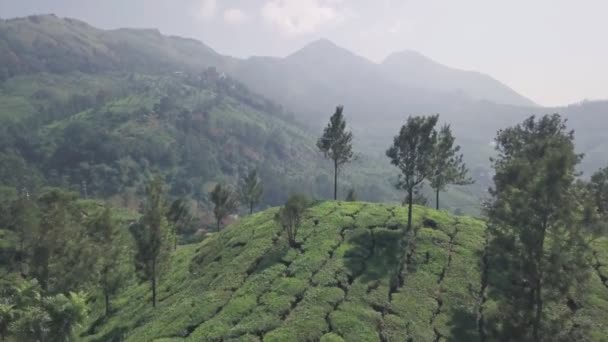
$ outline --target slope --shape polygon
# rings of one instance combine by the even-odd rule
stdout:
[[[415,229],[407,234],[404,266],[399,273],[398,244],[406,215],[406,208],[359,202],[322,202],[310,208],[299,234],[300,249],[290,249],[273,218],[276,208],[258,213],[195,245],[180,248],[174,257],[172,270],[162,277],[160,289],[160,302],[155,310],[151,308],[148,284],[130,287],[115,303],[117,310],[108,319],[96,315],[81,336],[85,341],[107,341],[124,339],[130,341],[454,341],[480,341],[479,325],[496,312],[487,287],[493,267],[485,256],[485,227],[483,222],[467,217],[457,217],[423,207],[414,208]],[[607,246],[604,240],[598,248],[596,273],[592,275],[590,296],[581,302],[571,322],[588,322],[597,339],[608,334],[608,290],[606,282]],[[565,303],[555,310],[569,310]]]
[[[524,97],[505,85],[489,76],[478,72],[460,70],[444,66],[414,51],[407,50],[389,55],[382,63],[381,67],[386,77],[410,86],[442,92],[452,92],[461,93],[475,100],[483,100],[500,104],[507,104],[528,107],[536,106],[532,101]]]
[[[153,72],[200,71],[209,66],[218,66],[228,63],[232,59],[220,55],[200,42],[195,40],[161,35],[157,29],[133,29],[101,30],[75,19],[57,17],[53,15],[37,15],[28,17],[5,20],[0,20],[0,80],[14,76],[39,72],[64,73],[74,71],[94,73],[109,71]]]

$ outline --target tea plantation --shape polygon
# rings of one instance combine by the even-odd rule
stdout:
[[[195,245],[180,247],[173,256],[172,267],[162,276],[157,309],[150,306],[150,291],[147,283],[131,287],[113,301],[114,312],[107,318],[103,317],[103,303],[94,303],[98,308],[80,336],[85,341],[337,341],[481,341],[492,316],[499,315],[491,294],[491,281],[501,281],[486,249],[485,222],[468,217],[460,217],[423,207],[414,207],[414,230],[404,231],[408,208],[387,205],[355,202],[322,202],[309,209],[298,235],[299,248],[289,248],[284,235],[273,219],[277,209],[272,209],[252,215]],[[608,335],[608,240],[596,242],[589,292],[579,298],[568,298],[550,311],[557,315],[570,315],[569,324],[589,326],[594,341],[604,341]]]

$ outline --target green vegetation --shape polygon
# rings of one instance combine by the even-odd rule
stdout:
[[[412,117],[408,117],[406,124],[401,127],[399,134],[395,136],[393,144],[386,152],[387,156],[392,164],[400,169],[399,181],[394,185],[399,189],[407,191],[408,217],[407,224],[408,230],[412,230],[412,208],[414,201],[414,191],[433,173],[433,154],[435,147],[437,133],[434,128],[438,120],[439,115],[434,115],[428,117],[420,116]]]
[[[169,273],[159,283],[159,301],[156,309],[145,306],[149,293],[144,285],[133,285],[116,299],[116,312],[104,319],[102,306],[93,310],[90,325],[80,337],[86,341],[104,341],[121,336],[127,341],[169,340],[174,341],[216,341],[220,340],[263,341],[402,341],[410,338],[416,341],[453,340],[462,341],[480,341],[479,324],[499,312],[492,296],[493,285],[483,288],[487,276],[491,284],[510,281],[500,276],[501,265],[492,258],[484,257],[487,246],[485,222],[467,217],[458,217],[415,205],[412,238],[414,247],[404,270],[403,283],[393,289],[390,281],[398,265],[398,241],[407,218],[407,208],[360,202],[323,202],[310,207],[303,216],[300,230],[296,238],[299,248],[290,248],[284,230],[274,219],[277,208],[257,213],[208,238],[199,244],[180,247],[175,253]],[[589,296],[573,297],[579,307],[566,323],[570,326],[585,321],[594,341],[608,333],[608,290],[603,283],[602,273],[591,273]],[[607,241],[601,238],[594,245],[601,265],[608,264]],[[569,310],[567,297],[547,309],[552,316]]]
[[[137,268],[141,275],[142,279],[150,282],[152,293],[152,307],[156,306],[156,302],[157,282],[170,257],[171,250],[174,245],[173,239],[175,239],[173,232],[170,228],[166,217],[167,211],[167,205],[164,192],[164,185],[160,177],[156,177],[149,182],[146,191],[146,198],[142,210],[142,216],[138,222],[130,226],[130,230],[134,238],[136,249],[135,259]]]
[[[257,95],[206,62],[226,60],[200,44],[144,30],[99,31],[81,22],[42,16],[0,22],[0,334],[7,341],[438,341],[606,341],[608,328],[608,168],[599,169],[589,180],[577,178],[582,156],[575,151],[574,138],[559,115],[528,118],[518,125],[499,131],[495,141],[494,177],[483,220],[427,208],[424,185],[431,186],[439,210],[439,193],[451,185],[473,183],[449,124],[436,131],[439,115],[409,117],[385,154],[399,171],[398,177],[368,157],[353,158],[353,134],[347,130],[342,106],[338,107],[316,145],[309,131],[280,106]],[[403,207],[356,200],[395,201],[391,183],[407,193]],[[353,165],[343,176],[348,191],[345,202],[338,201],[338,173],[347,162]],[[326,168],[317,150],[333,161],[333,201],[319,201],[331,196],[331,168]],[[310,50],[289,57],[292,61],[305,60]],[[250,216],[239,220],[239,204],[245,206]],[[192,54],[202,55],[208,60],[199,62]],[[267,209],[254,214],[255,206]]]
[[[222,223],[229,215],[234,213],[238,206],[238,200],[237,196],[231,189],[226,186],[218,183],[210,194],[211,200],[214,204],[213,212],[215,216],[216,222],[216,231],[220,231]]]
[[[455,138],[452,134],[451,129],[449,125],[443,125],[437,135],[435,145],[432,154],[432,171],[429,177],[429,185],[435,191],[436,209],[439,210],[439,195],[440,191],[445,191],[447,186],[452,184],[457,185],[466,185],[475,183],[468,175],[469,172],[463,160],[463,154],[458,154],[460,150],[460,145],[454,146]]]
[[[346,131],[346,123],[343,114],[343,106],[338,106],[334,114],[330,117],[330,121],[325,129],[324,129],[322,137],[317,141],[317,146],[323,153],[325,157],[331,159],[334,165],[334,200],[337,200],[337,181],[339,168],[348,162],[352,160],[353,156],[352,147],[352,140],[353,136],[351,132]]]
[[[252,169],[243,179],[240,188],[240,199],[243,204],[247,205],[249,210],[249,214],[252,214],[255,206],[259,204],[261,197],[263,193],[263,185],[259,179],[257,169]]]

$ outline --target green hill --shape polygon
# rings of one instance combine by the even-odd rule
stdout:
[[[98,198],[115,198],[122,205],[132,206],[129,202],[138,195],[143,181],[153,172],[163,173],[173,196],[184,196],[205,202],[209,188],[214,182],[223,181],[233,184],[250,169],[258,168],[265,186],[263,206],[281,204],[289,192],[301,192],[320,197],[329,196],[332,186],[331,164],[322,158],[315,145],[316,138],[278,105],[255,94],[239,83],[212,69],[200,74],[172,73],[157,75],[130,73],[112,73],[90,74],[74,72],[59,75],[43,73],[13,77],[0,84],[0,185],[33,191],[47,184],[71,189]],[[341,190],[344,194],[350,186],[355,186],[360,197],[369,200],[398,200],[391,184],[392,174],[375,165],[368,157],[362,157],[341,178]]]
[[[85,341],[296,341],[480,341],[492,317],[497,314],[491,293],[493,284],[501,281],[491,255],[486,254],[485,223],[469,217],[458,217],[423,207],[414,209],[415,229],[408,233],[403,269],[399,270],[398,244],[407,215],[406,208],[359,202],[322,202],[310,208],[298,236],[300,248],[291,250],[273,218],[276,208],[260,212],[195,245],[183,246],[174,255],[171,270],[161,278],[158,307],[152,310],[148,284],[130,287],[114,301],[115,312],[107,319],[94,315],[80,336]],[[603,341],[608,334],[608,241],[602,240],[596,244],[596,261],[587,298],[569,298],[551,309],[555,314],[570,314],[569,326],[563,327],[564,331],[583,325],[589,328],[594,341]],[[104,303],[94,303],[94,312],[101,315]]]

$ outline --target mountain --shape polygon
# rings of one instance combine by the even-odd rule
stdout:
[[[453,69],[440,64],[414,51],[402,51],[388,56],[381,65],[385,76],[403,84],[413,87],[442,92],[452,92],[461,93],[475,100],[483,100],[503,104],[531,107],[537,106],[532,101],[524,97],[505,85],[489,76],[478,72]]]
[[[50,16],[37,16],[4,21],[0,25],[0,56],[14,56],[17,64],[3,64],[6,76],[0,83],[0,186],[35,193],[49,185],[72,189],[86,196],[109,199],[117,204],[135,208],[144,183],[153,172],[164,175],[171,196],[192,198],[205,208],[209,208],[208,192],[215,183],[224,182],[236,186],[240,177],[253,168],[258,168],[265,189],[261,207],[281,204],[289,193],[302,192],[318,198],[330,197],[333,176],[331,166],[316,149],[316,137],[281,106],[255,93],[223,72],[208,67],[218,55],[199,43],[178,38],[164,37],[152,30],[128,30],[100,31],[78,21]],[[356,184],[359,198],[370,200],[399,200],[391,182],[394,173],[384,171],[369,157],[361,156],[353,166],[340,177],[341,197]],[[186,61],[197,61],[196,67]]]
[[[213,66],[221,77],[227,77],[249,90],[248,98],[259,104],[269,103],[279,111],[292,114],[299,129],[308,136],[307,141],[313,147],[315,138],[337,105],[344,104],[346,117],[355,137],[355,149],[361,153],[361,164],[368,170],[354,173],[366,174],[364,183],[347,182],[348,186],[365,187],[364,192],[376,194],[366,199],[398,198],[394,191],[387,192],[395,178],[395,170],[379,166],[386,162],[384,151],[408,116],[440,113],[442,123],[450,123],[476,181],[475,185],[449,192],[446,204],[478,208],[479,199],[491,183],[491,169],[488,159],[495,153],[492,143],[496,131],[515,124],[532,114],[539,115],[558,112],[567,117],[570,125],[577,130],[578,151],[588,154],[581,167],[586,176],[605,163],[606,139],[608,102],[589,102],[566,107],[550,108],[539,107],[489,77],[442,66],[412,52],[395,54],[379,65],[325,40],[316,41],[284,58],[270,57],[254,57],[242,60],[221,55],[202,43],[194,40],[161,35],[157,30],[129,29],[101,30],[77,20],[46,15],[0,21],[0,75],[4,97],[0,102],[0,115],[16,117],[21,111],[35,115],[41,105],[32,93],[15,94],[12,88],[24,90],[27,82],[37,83],[36,77],[49,73],[43,77],[67,78],[57,84],[90,95],[100,89],[109,89],[116,85],[115,80],[104,85],[93,80],[98,75],[126,76],[136,74],[158,77],[197,76]],[[59,95],[53,101],[66,102],[74,92]],[[317,188],[321,189],[326,180],[317,179]],[[56,93],[61,90],[50,85]]]
[[[19,75],[40,72],[63,73],[73,71],[87,72],[91,73],[109,71],[150,72],[199,71],[209,66],[222,65],[230,60],[196,40],[163,36],[157,29],[133,29],[101,30],[75,19],[57,17],[53,15],[38,15],[21,18],[0,20],[0,80]]]
[[[401,273],[398,260],[402,225],[407,219],[407,208],[359,202],[324,202],[310,208],[296,237],[301,247],[289,248],[279,226],[274,222],[275,208],[248,217],[196,245],[185,246],[177,250],[170,271],[161,277],[158,306],[152,309],[148,284],[133,285],[112,302],[116,310],[109,318],[103,318],[103,302],[94,302],[93,317],[80,336],[83,341],[406,341],[479,341],[498,313],[492,290],[508,280],[501,278],[501,265],[486,252],[485,223],[468,217],[458,217],[423,207],[414,207],[415,229],[409,255]],[[565,299],[548,309],[550,314],[569,315],[567,330],[581,324],[588,328],[593,341],[608,335],[608,290],[606,267],[598,267],[591,275],[588,297]],[[607,239],[595,242],[599,265],[606,265],[608,258]]]

